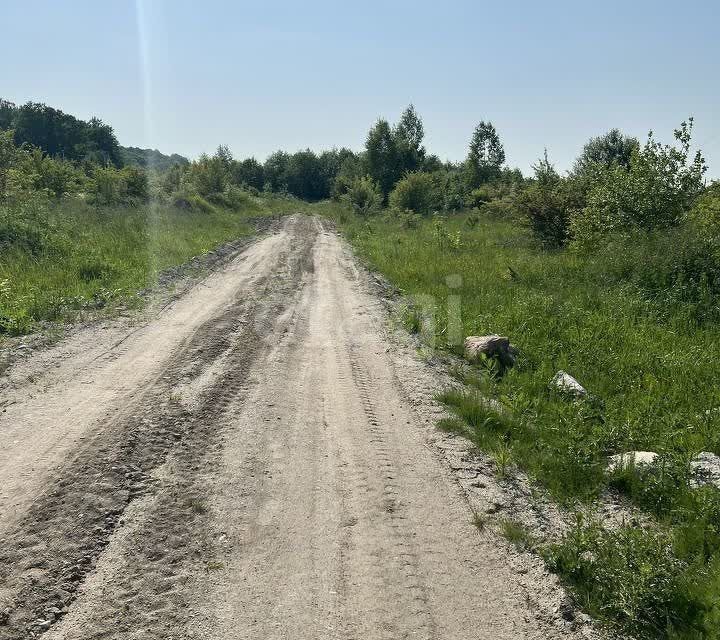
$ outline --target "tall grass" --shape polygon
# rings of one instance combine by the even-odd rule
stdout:
[[[175,208],[169,205],[93,207],[78,199],[69,199],[55,202],[37,198],[30,198],[21,202],[0,204],[0,334],[20,334],[31,330],[37,322],[65,319],[85,310],[103,307],[111,303],[138,304],[137,292],[155,283],[160,272],[209,251],[219,244],[252,233],[254,229],[249,218],[269,213],[270,208],[262,202],[248,199],[239,209],[234,210],[208,205],[204,210]]]
[[[486,451],[510,450],[512,459],[564,504],[590,503],[609,487],[625,493],[637,505],[653,514],[664,531],[661,546],[657,533],[628,525],[613,537],[595,536],[603,548],[603,567],[612,566],[615,587],[595,584],[588,577],[593,571],[574,571],[568,558],[582,555],[571,537],[554,553],[554,566],[572,583],[594,613],[641,637],[713,637],[720,589],[718,578],[706,579],[720,562],[720,498],[716,489],[690,487],[688,460],[701,450],[720,452],[720,389],[720,328],[717,323],[718,300],[704,276],[699,279],[677,269],[696,264],[704,249],[683,230],[649,237],[626,238],[591,255],[541,249],[519,222],[465,214],[446,219],[406,220],[386,214],[365,220],[330,210],[359,254],[408,296],[433,296],[440,347],[457,350],[459,345],[443,343],[449,332],[446,302],[449,296],[462,296],[462,335],[507,334],[520,353],[516,365],[505,372],[480,368],[466,379],[467,392],[445,392],[441,397],[461,420],[443,422],[442,428],[459,430]],[[629,469],[609,475],[605,470],[608,455],[629,450],[651,450],[660,453],[659,464],[651,469]],[[549,382],[559,368],[569,372],[591,392],[591,399],[577,404],[550,388]],[[652,598],[653,580],[630,580],[650,561],[662,579],[663,595]],[[633,625],[619,612],[630,611],[638,623]],[[626,593],[621,586],[624,579],[634,589]]]

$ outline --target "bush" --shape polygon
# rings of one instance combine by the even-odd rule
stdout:
[[[389,197],[389,202],[392,208],[402,211],[408,210],[418,214],[427,215],[433,211],[443,207],[442,186],[438,184],[437,178],[431,174],[416,172],[408,174],[396,184]]]
[[[472,190],[467,197],[466,202],[467,206],[471,208],[478,208],[493,199],[494,195],[493,190],[488,186],[483,186]]]
[[[223,192],[228,184],[228,170],[224,161],[217,154],[211,157],[203,153],[197,161],[192,163],[190,168],[189,177],[198,194],[205,197],[209,195]]]
[[[629,170],[617,163],[607,167],[596,165],[589,179],[589,187],[586,206],[574,214],[572,220],[572,234],[578,246],[592,247],[607,234],[620,231],[625,232],[637,228],[647,230],[674,225],[681,221],[690,207],[703,190],[703,176],[706,170],[704,160],[699,152],[690,160],[690,148],[692,123],[691,119],[673,133],[678,146],[662,145],[655,141],[651,132],[644,147],[634,152],[631,158]]]
[[[84,174],[68,161],[58,160],[43,155],[41,151],[38,149],[29,154],[24,170],[32,177],[32,186],[34,190],[44,190],[57,197],[67,194],[74,194],[80,191],[85,180]]]
[[[121,170],[121,186],[122,196],[124,200],[132,200],[140,202],[144,202],[148,200],[149,196],[148,181],[146,172],[140,168],[132,166],[128,166]]]
[[[367,216],[375,212],[381,207],[383,198],[380,190],[376,183],[368,176],[352,180],[346,192],[342,197],[345,201],[349,203],[355,212],[360,215]]]
[[[562,575],[574,588],[579,600],[587,606],[591,614],[614,621],[620,628],[638,638],[655,639],[687,634],[687,637],[704,637],[712,606],[697,594],[695,583],[698,578],[674,552],[672,536],[660,531],[655,532],[627,526],[609,532],[597,524],[583,522],[581,518],[562,543],[551,548],[545,555],[552,570]]]
[[[501,198],[492,200],[483,204],[479,208],[479,212],[484,215],[487,215],[496,219],[510,219],[518,216],[518,207],[514,200],[510,198]]]
[[[446,172],[443,188],[443,204],[442,206],[445,211],[456,211],[464,208],[466,196],[466,184],[461,173],[457,171]]]
[[[201,211],[207,213],[214,211],[214,207],[209,202],[187,187],[183,187],[171,195],[170,204],[176,208],[186,210]]]
[[[99,205],[136,204],[147,201],[149,194],[147,176],[144,170],[136,167],[126,167],[120,170],[112,168],[96,168],[88,186],[88,192],[92,203]]]
[[[561,178],[545,155],[535,166],[535,182],[518,196],[518,209],[529,221],[532,231],[544,245],[551,247],[563,246],[569,239],[570,218],[573,211],[582,207],[584,194],[581,185],[577,180]]]
[[[94,172],[92,179],[89,184],[89,189],[90,199],[94,204],[106,205],[119,204],[122,200],[122,176],[118,170],[111,168],[97,168]]]
[[[720,182],[714,182],[701,196],[690,211],[689,216],[697,225],[716,238],[720,236]]]
[[[245,191],[235,186],[231,185],[225,189],[225,191],[221,193],[212,194],[206,199],[211,203],[227,209],[238,209],[251,204],[251,200],[249,194]]]
[[[602,246],[597,249],[591,268],[597,269],[596,278],[601,279],[610,278],[617,282],[630,282],[639,288],[646,297],[657,304],[663,315],[670,311],[681,313],[688,319],[695,323],[718,318],[717,298],[720,294],[720,246],[716,238],[708,234],[691,220],[677,227],[649,232],[639,231],[607,238]]]
[[[44,247],[44,238],[41,232],[23,221],[16,221],[0,219],[0,249],[4,252],[13,249],[18,249],[34,255],[39,255]]]

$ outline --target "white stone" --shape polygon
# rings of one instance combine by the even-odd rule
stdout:
[[[561,370],[556,373],[551,382],[551,385],[563,392],[580,397],[587,396],[587,390],[573,377],[564,371]]]
[[[464,345],[466,358],[472,361],[483,355],[490,357],[498,356],[501,360],[512,357],[512,350],[508,338],[494,334],[483,336],[469,336],[465,338]]]

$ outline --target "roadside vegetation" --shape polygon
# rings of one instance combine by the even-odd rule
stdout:
[[[640,638],[717,638],[720,619],[720,488],[697,480],[691,464],[699,452],[720,453],[720,330],[718,323],[720,284],[720,184],[706,185],[704,159],[691,149],[692,120],[675,130],[673,144],[659,144],[651,134],[643,144],[615,130],[587,142],[572,172],[560,176],[544,152],[531,179],[507,168],[498,134],[489,123],[480,123],[473,136],[465,163],[395,173],[395,181],[383,182],[384,171],[375,171],[376,194],[369,195],[372,175],[354,182],[339,199],[350,207],[322,206],[337,221],[358,253],[374,268],[386,275],[408,300],[422,300],[422,305],[407,304],[404,320],[409,330],[422,333],[423,319],[430,311],[437,325],[427,338],[435,346],[461,355],[462,345],[454,336],[447,300],[461,296],[462,335],[508,335],[519,353],[512,368],[490,359],[462,370],[463,390],[443,392],[440,397],[457,417],[439,426],[463,434],[498,461],[499,474],[516,464],[578,517],[563,541],[531,545],[567,583],[581,607],[618,631]],[[619,495],[646,514],[641,523],[631,519],[610,528],[593,515],[592,504]],[[557,370],[567,370],[591,392],[583,401],[573,400],[549,384]],[[653,464],[607,467],[612,454],[649,450],[658,454]],[[517,531],[505,523],[502,528],[516,541]],[[382,128],[384,150],[390,145],[386,126]],[[402,127],[395,128],[402,149]]]
[[[585,143],[571,172],[560,174],[545,151],[529,177],[509,167],[498,130],[485,120],[469,133],[468,155],[463,162],[445,162],[425,150],[423,123],[411,105],[394,125],[381,118],[370,129],[363,150],[275,152],[264,161],[233,158],[226,146],[189,163],[180,157],[120,147],[111,129],[96,119],[86,124],[46,106],[0,104],[0,334],[23,334],[43,320],[61,319],[116,300],[128,303],[164,269],[251,231],[253,217],[304,209],[334,218],[359,254],[411,300],[424,300],[425,307],[408,304],[404,317],[408,330],[423,333],[423,316],[431,311],[436,323],[432,335],[422,334],[433,346],[461,355],[463,335],[507,335],[518,352],[513,367],[488,358],[461,370],[462,389],[440,393],[455,417],[439,426],[463,434],[495,458],[500,475],[519,467],[577,517],[564,540],[540,542],[508,519],[501,528],[521,548],[538,553],[561,576],[583,608],[616,631],[640,638],[714,638],[720,628],[720,487],[699,480],[692,464],[699,452],[720,453],[720,184],[707,184],[705,160],[692,146],[692,119],[680,124],[667,145],[650,135],[642,142],[613,129]],[[619,495],[644,514],[611,527],[593,515],[593,503]],[[585,399],[572,399],[549,383],[559,369],[571,373],[590,393]],[[636,451],[657,453],[653,463],[607,467],[611,456]],[[447,300],[461,299],[461,327],[454,327]]]
[[[157,151],[120,147],[111,128],[96,119],[85,122],[46,106],[33,103],[19,107],[0,101],[0,337],[25,334],[42,322],[68,320],[103,309],[140,305],[139,292],[156,283],[160,272],[209,251],[220,244],[255,232],[254,219],[287,211],[291,204],[286,195],[266,194],[261,198],[234,174],[238,165],[223,147],[212,157],[204,156],[192,163],[178,155],[166,156]]]

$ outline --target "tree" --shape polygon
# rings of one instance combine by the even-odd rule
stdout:
[[[470,189],[475,188],[499,176],[505,160],[505,152],[499,137],[492,123],[481,121],[475,129],[470,143],[469,152],[465,164],[465,172],[466,180]]]
[[[343,154],[343,158],[338,171],[333,180],[330,191],[330,195],[333,199],[337,200],[347,193],[356,180],[363,177],[364,165],[365,164],[363,155],[356,154],[350,151],[349,154]]]
[[[14,143],[14,133],[11,129],[7,131],[0,131],[0,199],[7,195],[9,182],[10,170],[14,165],[17,159],[18,151]]]
[[[294,153],[289,157],[285,171],[285,180],[288,192],[299,198],[309,200],[318,200],[325,196],[327,187],[319,158],[309,149]]]
[[[191,180],[200,195],[205,197],[211,195],[223,193],[227,185],[228,179],[228,174],[223,159],[217,154],[209,158],[206,154],[202,154],[197,160],[191,164],[190,171]]]
[[[102,157],[105,164],[110,164],[116,167],[122,166],[122,158],[120,146],[113,130],[111,126],[103,123],[99,118],[92,118],[83,129],[83,135],[84,141],[76,146],[76,156],[83,156],[74,158],[79,160],[91,153],[99,154]]]
[[[227,172],[229,172],[233,163],[233,157],[231,152],[228,146],[222,144],[217,147],[216,152],[214,157],[221,163]]]
[[[601,136],[592,138],[586,143],[580,156],[576,159],[573,170],[574,174],[581,174],[586,172],[594,166],[600,165],[606,167],[616,164],[626,169],[630,167],[631,159],[634,152],[639,149],[639,141],[633,137],[625,136],[619,129],[615,128]]]
[[[402,175],[402,165],[395,138],[388,122],[383,119],[379,119],[369,132],[366,142],[366,150],[365,159],[368,175],[376,182],[385,199],[397,181]]]
[[[265,184],[264,188],[274,192],[287,191],[287,186],[286,173],[290,155],[283,151],[276,151],[267,158],[263,168]]]
[[[13,128],[13,122],[17,110],[15,104],[4,99],[0,99],[0,129],[5,130]]]
[[[400,119],[393,132],[393,136],[396,144],[400,161],[402,174],[420,169],[425,157],[425,149],[422,145],[422,141],[424,137],[424,130],[422,121],[411,103],[403,112]]]
[[[662,145],[655,140],[651,131],[644,146],[633,152],[629,170],[616,163],[592,173],[586,206],[572,219],[572,230],[574,239],[578,245],[594,246],[607,235],[616,232],[626,232],[636,229],[649,230],[677,225],[684,217],[704,188],[703,177],[707,169],[704,158],[698,150],[694,155],[690,152],[693,121],[691,117],[688,122],[683,122],[674,132],[676,143],[672,145]]]
[[[81,121],[73,116],[39,103],[29,102],[15,110],[13,121],[16,145],[28,144],[40,148],[47,155],[80,162],[84,160],[99,164],[111,164],[117,167],[122,165],[121,149],[112,128],[96,117],[87,122]]]
[[[231,179],[234,184],[239,185],[245,185],[261,190],[264,184],[264,176],[263,167],[253,156],[240,162],[234,161],[231,171]]]

